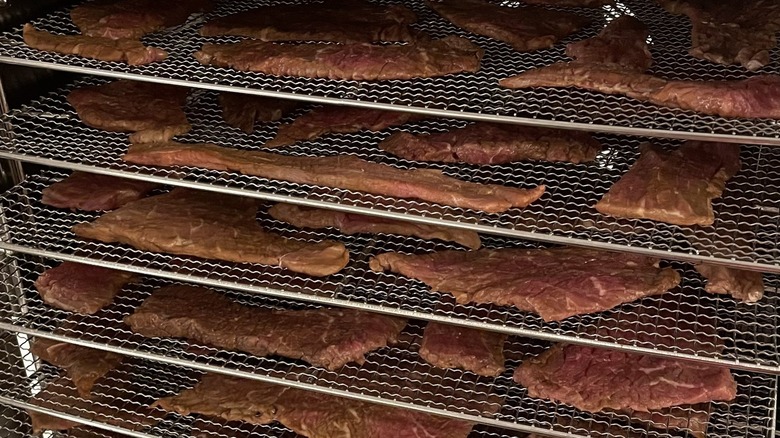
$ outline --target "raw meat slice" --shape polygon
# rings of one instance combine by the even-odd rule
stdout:
[[[93,0],[77,6],[71,10],[71,18],[83,35],[94,37],[101,37],[115,39],[138,39],[143,36],[184,22],[192,13],[212,9],[211,0]]]
[[[153,190],[160,187],[160,184],[138,180],[110,176],[106,175],[76,171],[63,180],[56,182],[42,191],[42,203],[59,208],[65,208],[92,211],[112,210],[120,207],[130,202],[140,199]]]
[[[84,398],[90,398],[90,394],[95,383],[122,362],[123,356],[110,352],[43,338],[36,338],[31,347],[31,352],[42,360],[65,370],[67,374],[77,389],[80,396]]]
[[[342,0],[344,1],[307,4],[265,6],[215,19],[205,24],[200,31],[202,36],[218,36],[225,35],[244,36],[264,41],[329,41],[346,43],[384,41],[409,41],[413,39],[408,25],[416,21],[416,15],[403,5],[381,5],[358,0]]]
[[[194,413],[231,420],[241,420],[255,424],[266,424],[277,421],[300,435],[312,438],[346,437],[357,438],[466,438],[474,425],[468,422],[446,418],[400,408],[385,406],[257,381],[216,374],[206,374],[194,388],[186,390],[176,396],[160,399],[154,404],[167,410],[186,415]]]
[[[130,65],[144,65],[161,61],[167,58],[167,52],[158,48],[143,45],[140,40],[130,39],[115,39],[77,35],[58,35],[43,31],[36,30],[30,23],[24,25],[23,32],[23,38],[26,45],[35,49],[105,61],[124,62]]]
[[[230,126],[238,128],[247,133],[250,133],[254,131],[255,122],[269,122],[276,121],[301,105],[298,101],[275,98],[234,93],[220,93],[219,98],[219,102],[222,109],[222,115],[225,120]]]
[[[736,299],[740,300],[747,303],[754,303],[758,301],[763,297],[764,289],[763,278],[760,272],[749,271],[731,268],[723,266],[707,264],[695,264],[695,268],[707,281],[705,288],[706,292],[717,294],[730,294]]]
[[[81,223],[74,226],[73,230],[78,236],[110,243],[115,242],[123,243],[142,250],[187,255],[243,263],[257,263],[287,268],[293,271],[316,276],[326,276],[338,272],[347,264],[349,257],[347,249],[340,242],[326,241],[312,243],[289,239],[264,230],[256,220],[257,204],[253,199],[210,192],[177,188],[168,193],[139,200],[107,213],[90,223]]]
[[[562,6],[579,7],[599,8],[608,5],[614,5],[614,0],[523,0],[524,3],[538,5]]]
[[[455,36],[449,36],[438,40],[421,39],[405,45],[386,45],[362,43],[335,44],[321,43],[283,44],[253,40],[246,40],[232,44],[204,44],[201,51],[195,53],[196,59],[202,64],[281,76],[297,76],[313,78],[364,80],[383,80],[437,77],[457,73],[477,71],[484,51],[467,39]]]
[[[131,142],[142,142],[165,141],[175,136],[187,133],[191,128],[183,109],[189,89],[182,87],[146,82],[119,80],[110,83],[79,88],[70,92],[67,98],[68,102],[73,106],[82,122],[91,127],[116,132],[134,132],[130,137]]]
[[[504,334],[433,322],[429,322],[425,329],[419,353],[424,360],[437,367],[444,368],[461,368],[483,376],[498,376],[505,370],[503,349],[507,336]]]
[[[480,0],[446,0],[440,1],[426,0],[426,4],[440,15],[454,24],[470,32],[499,40],[510,44],[515,50],[523,52],[553,47],[556,42],[588,25],[590,21],[588,18],[569,12],[557,11],[534,7],[506,7]]]
[[[519,125],[478,122],[448,132],[416,135],[406,132],[396,132],[381,142],[378,147],[392,154],[410,160],[444,162],[461,162],[473,164],[499,164],[527,160],[563,161],[575,163],[593,161],[601,148],[601,144],[588,134],[583,132],[532,127]]]
[[[276,137],[266,142],[263,146],[272,147],[290,145],[299,141],[315,139],[329,133],[354,133],[362,130],[379,131],[389,127],[402,125],[410,121],[421,119],[423,116],[411,113],[355,107],[324,106],[315,109],[299,117],[289,124],[284,124],[280,126]]]
[[[598,312],[644,297],[662,294],[679,284],[681,276],[672,268],[656,268],[659,260],[639,255],[597,251],[577,248],[560,247],[549,249],[483,249],[468,252],[449,250],[420,255],[406,255],[398,253],[382,253],[370,260],[371,269],[378,271],[390,271],[422,281],[434,291],[452,294],[458,303],[486,303],[514,306],[522,310],[537,313],[546,321],[558,321],[570,316]]]
[[[126,284],[137,281],[139,277],[135,274],[102,267],[66,261],[54,268],[47,269],[36,280],[34,285],[44,302],[54,307],[65,310],[85,314],[93,314],[111,303],[116,295]]]
[[[481,245],[480,237],[476,232],[448,227],[370,216],[280,203],[271,207],[268,212],[274,219],[289,223],[297,227],[318,229],[332,227],[337,229],[345,234],[374,233],[386,233],[417,237],[428,240],[433,239],[456,242],[471,249],[478,249]]]
[[[133,144],[123,159],[128,162],[147,165],[170,166],[178,165],[203,167],[216,170],[231,170],[245,174],[303,184],[319,185],[401,198],[414,198],[456,207],[468,208],[493,213],[502,212],[514,207],[524,207],[541,197],[545,189],[543,185],[529,189],[523,189],[499,185],[472,183],[445,176],[441,171],[432,169],[419,169],[405,170],[386,165],[366,161],[351,155],[320,157],[288,156],[258,151],[248,151],[222,147],[211,144],[186,144],[168,142],[153,144]]]
[[[566,54],[578,62],[587,63],[598,63],[616,65],[631,71],[642,73],[652,66],[652,56],[649,50],[647,40],[649,36],[649,30],[642,22],[632,16],[624,15],[614,20],[600,32],[597,36],[568,44],[566,48]]]
[[[629,409],[643,412],[687,404],[701,403],[716,400],[728,401],[735,398],[737,386],[729,369],[686,361],[634,354],[600,348],[574,345],[557,344],[539,356],[525,361],[515,370],[514,381],[528,388],[528,396],[553,400],[572,405],[584,411],[597,412],[607,409],[620,410]]]
[[[601,213],[618,217],[643,218],[681,225],[710,225],[714,223],[714,213],[711,200],[719,197],[723,192],[726,182],[740,170],[739,146],[735,144],[688,141],[675,151],[668,152],[652,144],[644,144],[640,147],[641,156],[628,172],[616,182],[594,207]]]
[[[180,337],[230,350],[244,351],[258,356],[277,355],[301,360],[333,370],[351,362],[363,363],[365,354],[396,342],[399,335],[407,323],[405,319],[348,309],[328,308],[300,310],[272,310],[246,306],[233,301],[212,290],[192,286],[176,285],[158,289],[131,315],[123,320],[134,331],[148,337]]]

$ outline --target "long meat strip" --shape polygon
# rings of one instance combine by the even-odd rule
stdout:
[[[474,424],[465,421],[446,418],[404,409],[380,405],[257,381],[216,374],[206,374],[196,386],[177,395],[158,400],[155,405],[183,415],[198,414],[230,420],[240,420],[255,424],[266,424],[276,421],[305,437],[316,438],[348,437],[355,438],[467,438]]]
[[[606,64],[618,66],[624,69],[641,73],[650,68],[653,62],[651,53],[648,46],[649,29],[640,21],[633,16],[625,15],[610,22],[597,36],[568,44],[566,48],[566,54],[578,62],[592,64]]]
[[[425,329],[419,352],[420,356],[429,363],[440,368],[461,368],[483,376],[498,376],[505,370],[504,364],[505,360],[503,350],[507,335],[498,333],[434,322],[429,322]]]
[[[139,277],[132,273],[96,266],[66,261],[56,267],[45,270],[36,280],[34,285],[44,302],[54,307],[68,311],[85,314],[94,314],[104,307],[112,303],[115,296],[126,284],[137,281]]]
[[[534,7],[506,7],[481,0],[429,0],[425,3],[440,15],[459,27],[474,33],[496,39],[508,43],[517,51],[530,51],[552,47],[559,40],[581,29],[590,22],[589,18],[569,12],[557,11]]]
[[[545,189],[543,185],[530,189],[522,189],[496,185],[465,182],[443,175],[441,171],[430,169],[404,170],[381,164],[369,162],[350,155],[321,157],[287,156],[258,151],[245,151],[208,144],[185,144],[169,142],[165,143],[131,145],[127,154],[123,157],[125,161],[137,164],[165,166],[194,166],[217,170],[232,170],[244,174],[305,184],[319,185],[401,198],[414,198],[456,207],[468,208],[493,213],[502,212],[513,207],[524,207],[541,197]]]
[[[363,363],[365,354],[396,342],[407,321],[401,318],[349,309],[327,308],[308,310],[271,310],[242,305],[212,290],[192,286],[176,285],[158,289],[131,315],[123,320],[134,331],[148,337],[175,337],[184,338],[230,350],[244,351],[259,356],[278,355],[301,360],[333,370],[351,362]]]
[[[382,253],[370,260],[371,269],[378,271],[390,271],[422,281],[434,291],[452,294],[458,303],[489,303],[516,307],[521,310],[537,313],[546,321],[557,321],[571,316],[608,310],[618,305],[644,297],[662,294],[680,283],[680,275],[672,268],[657,268],[658,260],[640,255],[606,252],[576,248],[561,247],[552,249],[483,249],[468,252],[449,250],[420,255],[406,255],[398,253]]]
[[[140,199],[153,190],[160,187],[159,184],[150,182],[106,175],[75,171],[65,179],[54,183],[42,191],[42,203],[59,208],[65,208],[89,211],[99,211],[116,209],[130,202]]]
[[[168,193],[139,200],[107,213],[93,221],[74,225],[73,230],[78,236],[109,243],[114,242],[124,243],[143,250],[187,255],[242,263],[256,263],[279,266],[298,272],[315,276],[327,276],[339,271],[348,263],[349,255],[343,244],[333,241],[323,241],[312,243],[289,239],[267,231],[256,221],[257,204],[253,199],[210,192],[177,188]]]
[[[83,35],[93,37],[101,37],[115,39],[138,39],[144,35],[162,30],[169,27],[183,23],[193,13],[212,9],[212,0],[93,0],[77,6],[71,10],[70,16]]]
[[[688,141],[675,151],[669,152],[650,144],[641,145],[641,156],[626,174],[612,186],[595,207],[601,213],[619,217],[650,219],[680,225],[710,225],[714,223],[714,213],[711,200],[719,197],[724,190],[726,182],[740,169],[739,146],[735,144]]]
[[[758,301],[763,297],[764,292],[763,275],[759,272],[736,269],[723,266],[702,263],[695,265],[695,269],[707,280],[705,287],[705,291],[716,294],[727,294],[731,295],[736,299],[748,303],[754,303]]]
[[[608,5],[614,5],[614,0],[523,0],[524,3],[536,5],[560,6],[577,7],[599,8]]]
[[[254,131],[255,122],[269,122],[276,121],[295,109],[300,105],[299,101],[262,96],[258,96],[235,93],[220,93],[219,100],[223,117],[229,125],[238,128],[247,133],[250,133]]]
[[[478,249],[481,245],[480,237],[476,232],[448,227],[357,214],[279,203],[271,207],[268,212],[274,219],[289,223],[297,227],[318,229],[332,227],[337,229],[345,234],[374,233],[385,233],[419,237],[426,240],[435,239],[446,241],[453,241],[471,249]]]
[[[576,163],[593,161],[601,148],[601,144],[587,133],[574,131],[540,128],[509,124],[479,122],[447,132],[419,135],[403,132],[394,133],[379,144],[380,148],[394,155],[410,160],[454,163],[459,162],[474,164],[499,164],[525,160],[562,161]]]
[[[204,44],[201,50],[195,53],[196,59],[202,64],[281,76],[297,76],[313,78],[364,80],[383,80],[437,77],[457,73],[477,71],[484,51],[467,39],[455,35],[436,40],[423,39],[404,45],[384,45],[364,43],[333,44],[321,43],[283,44],[253,40],[246,40],[231,44]]]
[[[107,351],[99,350],[44,338],[36,338],[32,345],[31,352],[42,360],[65,370],[68,376],[72,381],[81,397],[89,398],[93,387],[97,381],[119,365],[123,361],[123,356]]]

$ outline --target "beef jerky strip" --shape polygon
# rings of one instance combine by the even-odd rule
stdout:
[[[715,294],[730,294],[736,299],[748,303],[754,303],[758,301],[763,297],[764,287],[762,274],[758,272],[749,271],[717,265],[705,264],[703,263],[695,265],[695,269],[707,280],[705,291]]]
[[[412,41],[412,35],[408,25],[416,21],[416,15],[403,5],[382,5],[359,0],[344,0],[337,2],[329,2],[300,5],[273,5],[240,12],[210,21],[202,27],[200,33],[204,36],[219,36],[223,35],[244,36],[264,41],[329,41],[345,43],[382,41]]]
[[[123,356],[110,352],[43,338],[36,338],[32,345],[31,352],[42,360],[65,370],[68,376],[72,381],[81,397],[89,398],[93,387],[96,382],[121,363]]]
[[[437,77],[457,73],[477,71],[484,51],[467,39],[455,36],[449,36],[438,40],[423,39],[404,45],[382,45],[365,43],[333,44],[322,43],[282,44],[252,40],[246,40],[232,44],[206,44],[194,55],[201,64],[280,76],[297,76],[313,78],[364,80],[383,80]]]
[[[654,410],[647,412],[625,409],[619,412],[626,414],[635,423],[639,423],[647,425],[653,428],[666,431],[670,429],[686,430],[693,438],[705,438],[710,418],[710,410],[709,403],[701,403],[701,404],[674,406],[662,409]]]
[[[174,0],[93,0],[77,6],[71,10],[71,18],[83,35],[91,37],[101,37],[115,39],[138,39],[143,36],[184,22],[192,13],[212,9],[211,0],[190,0],[186,1]]]
[[[454,163],[459,162],[474,164],[499,164],[525,160],[563,161],[575,163],[593,161],[601,148],[601,144],[585,132],[540,128],[509,124],[478,122],[448,132],[416,135],[406,132],[396,132],[381,142],[378,147],[392,154],[410,160]]]
[[[561,247],[550,249],[483,249],[468,252],[449,250],[420,255],[407,255],[396,253],[384,253],[372,258],[370,262],[371,269],[378,271],[390,271],[422,281],[434,291],[452,294],[458,303],[486,303],[514,306],[521,310],[537,313],[546,321],[557,321],[571,316],[608,310],[618,305],[644,297],[662,294],[680,283],[680,275],[671,268],[656,268],[658,260],[640,255],[606,252],[576,248]]]
[[[261,96],[257,96],[234,93],[220,93],[219,98],[219,102],[222,109],[222,115],[228,125],[238,128],[247,133],[250,133],[254,131],[255,122],[268,122],[277,121],[300,105],[299,101]]]
[[[138,276],[132,273],[96,266],[67,261],[54,268],[47,269],[36,280],[34,284],[36,289],[45,303],[60,309],[85,314],[94,314],[107,305],[111,304],[116,294],[127,284],[138,280]]]
[[[240,420],[255,424],[266,424],[276,421],[305,437],[324,438],[339,436],[354,438],[467,438],[474,424],[404,409],[380,405],[257,381],[216,374],[206,374],[194,388],[186,390],[176,396],[160,399],[155,404],[167,410],[186,415],[194,413],[231,420]]]
[[[386,233],[413,236],[427,240],[436,239],[455,242],[471,249],[478,249],[481,245],[480,237],[476,232],[448,227],[357,214],[279,203],[269,208],[269,213],[274,219],[289,223],[297,227],[318,229],[331,227],[335,228],[348,235],[363,233]]]
[[[504,364],[505,360],[503,350],[507,335],[498,333],[434,322],[429,322],[425,329],[419,353],[424,360],[437,367],[444,368],[461,368],[483,376],[498,376],[505,370]]]
[[[114,39],[99,37],[92,37],[80,35],[56,35],[48,32],[36,30],[30,23],[24,25],[23,32],[24,42],[30,47],[40,50],[70,55],[76,55],[86,58],[104,61],[124,62],[130,65],[144,65],[161,61],[167,58],[167,52],[159,48],[144,46],[139,40],[127,39]]]
[[[351,362],[363,363],[365,354],[396,342],[401,331],[406,325],[406,319],[349,309],[328,308],[301,310],[271,310],[242,305],[227,298],[212,290],[191,286],[176,285],[158,289],[131,315],[123,320],[134,331],[148,337],[175,337],[184,338],[230,350],[244,351],[259,356],[278,355],[301,360],[333,370]]]
[[[73,230],[78,236],[110,243],[120,242],[142,250],[187,255],[243,263],[257,263],[287,268],[293,271],[315,276],[327,276],[339,271],[348,263],[349,255],[343,244],[332,241],[323,241],[312,243],[289,239],[264,230],[256,220],[257,204],[253,199],[210,192],[177,188],[168,193],[139,200],[107,213],[90,223],[86,222],[74,226]]]
[[[675,151],[669,152],[650,144],[640,146],[641,156],[626,174],[612,186],[602,199],[594,207],[601,213],[619,217],[650,219],[680,225],[712,225],[715,219],[712,204],[712,200],[720,196],[724,190],[726,182],[740,169],[739,146],[735,144],[688,141]]]
[[[502,212],[514,207],[524,207],[541,197],[545,189],[543,185],[530,189],[522,189],[497,185],[472,183],[445,176],[441,171],[430,169],[403,170],[390,166],[366,161],[350,155],[321,157],[288,156],[258,151],[245,151],[208,144],[185,144],[169,142],[153,144],[133,144],[123,159],[128,162],[147,165],[170,166],[178,165],[203,167],[216,170],[232,170],[244,174],[305,184],[311,184],[359,191],[401,198],[414,198],[456,207],[468,208],[493,213]]]
[[[523,0],[524,3],[536,5],[562,6],[577,7],[600,8],[607,5],[614,5],[614,0]]]
[[[648,45],[649,30],[642,22],[632,16],[624,15],[610,22],[597,36],[568,44],[566,48],[566,54],[578,62],[592,64],[606,64],[619,66],[624,69],[640,73],[644,72],[651,67],[653,61]]]
[[[161,186],[156,183],[84,172],[75,171],[65,179],[54,183],[42,191],[42,203],[59,208],[65,208],[89,211],[98,211],[115,209],[133,201],[140,199],[153,190]]]
[[[587,18],[570,12],[557,11],[534,7],[506,7],[481,0],[445,0],[441,1],[427,0],[426,4],[440,15],[457,26],[474,33],[496,39],[508,43],[517,51],[530,51],[552,47],[557,41],[581,29],[591,21]]]

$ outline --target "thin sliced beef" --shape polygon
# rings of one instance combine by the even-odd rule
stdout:
[[[90,399],[90,394],[95,383],[122,362],[123,356],[110,352],[43,338],[36,338],[31,347],[31,352],[42,360],[65,370],[68,376],[72,381],[81,397]]]
[[[411,113],[354,107],[324,106],[315,109],[297,118],[291,124],[284,124],[279,127],[277,136],[263,145],[267,147],[273,147],[290,145],[299,141],[315,139],[329,133],[354,133],[362,130],[379,131],[392,126],[399,126],[411,121],[421,119],[422,116]]]
[[[118,292],[127,284],[138,280],[138,276],[132,273],[96,266],[67,261],[54,268],[47,269],[35,280],[35,287],[44,302],[54,307],[65,310],[85,314],[93,314],[111,303]]]
[[[71,10],[71,18],[83,35],[94,37],[101,37],[115,39],[138,39],[147,34],[159,31],[165,28],[183,23],[191,14],[196,12],[210,10],[212,5],[210,0],[93,0],[77,6]]]
[[[608,5],[614,5],[614,0],[523,0],[524,3],[538,5],[560,6],[579,7],[599,8]]]
[[[676,406],[645,412],[639,411],[625,410],[619,411],[630,416],[633,422],[647,425],[653,428],[666,431],[670,429],[686,430],[693,438],[705,438],[710,416],[709,407],[708,403],[701,404]]]
[[[647,41],[649,34],[649,29],[640,21],[631,15],[624,15],[614,20],[600,32],[597,36],[568,44],[566,48],[566,54],[578,62],[587,63],[596,63],[616,65],[626,69],[640,73],[645,72],[652,64],[652,58]]]
[[[279,203],[269,208],[269,213],[274,219],[289,223],[297,227],[318,229],[331,227],[339,230],[345,234],[374,233],[374,234],[385,233],[413,236],[428,240],[433,239],[455,242],[472,249],[478,249],[481,245],[480,237],[476,232],[448,227],[364,215]]]
[[[557,11],[534,7],[506,7],[481,0],[445,0],[441,1],[427,0],[426,4],[440,15],[454,24],[470,32],[499,40],[508,43],[517,51],[530,51],[552,47],[559,40],[581,29],[591,21],[587,18],[570,12]]]
[[[477,71],[484,51],[467,39],[455,36],[449,36],[438,40],[421,39],[405,45],[384,45],[364,43],[333,44],[323,43],[284,44],[252,40],[246,40],[232,44],[205,44],[194,56],[202,64],[281,76],[297,76],[313,78],[364,80],[383,80],[437,77],[457,73]]]
[[[419,353],[424,360],[437,367],[444,368],[461,368],[483,376],[498,376],[505,370],[504,364],[505,360],[503,350],[507,335],[498,333],[433,322],[429,322],[425,329]]]
[[[225,120],[230,126],[238,128],[247,133],[250,133],[254,131],[255,122],[269,122],[276,121],[301,105],[298,101],[261,96],[233,93],[220,93],[219,98],[219,102],[222,109],[222,115]]]
[[[329,41],[345,43],[382,41],[411,41],[412,35],[408,25],[416,21],[416,15],[403,5],[382,5],[359,0],[345,0],[337,2],[329,2],[300,5],[273,5],[240,12],[210,21],[202,27],[200,33],[205,36],[219,36],[223,35],[244,36],[264,41]]]
[[[575,315],[599,312],[644,297],[662,294],[679,284],[680,275],[671,268],[657,268],[658,260],[640,255],[605,252],[575,248],[562,247],[550,249],[483,249],[469,252],[449,250],[420,255],[406,255],[398,253],[386,253],[378,255],[370,260],[371,269],[389,271],[422,281],[434,291],[452,294],[458,303],[489,303],[516,307],[521,310],[537,313],[546,321],[556,321]]]
[[[353,438],[466,438],[473,427],[472,423],[427,414],[410,410],[380,405],[257,381],[216,374],[206,374],[194,388],[186,390],[176,396],[160,399],[154,404],[164,409],[186,415],[194,413],[231,420],[240,420],[255,424],[266,424],[276,421],[305,437],[318,438],[348,437]]]
[[[401,198],[414,198],[456,207],[468,208],[492,213],[505,211],[513,207],[524,207],[541,197],[545,190],[544,186],[527,189],[467,182],[445,176],[440,170],[426,169],[403,170],[390,166],[366,161],[350,155],[321,157],[288,156],[258,151],[248,151],[222,147],[211,144],[185,144],[170,142],[153,144],[133,144],[123,159],[128,162],[147,165],[170,166],[178,165],[203,167],[216,170],[232,170],[244,174],[299,183],[339,188]]]
[[[99,37],[92,37],[80,35],[58,35],[43,31],[36,30],[30,23],[24,25],[23,32],[23,38],[26,45],[35,49],[69,55],[76,55],[86,58],[104,61],[122,62],[132,65],[144,65],[161,61],[167,58],[167,52],[158,48],[145,46],[139,40],[129,39],[114,39]]]
[[[510,124],[478,122],[459,129],[441,133],[415,135],[407,132],[394,133],[379,144],[380,148],[394,155],[410,160],[454,163],[459,162],[474,164],[499,164],[527,160],[562,161],[577,163],[593,161],[601,148],[601,144],[585,132],[540,128]]]
[[[191,128],[183,109],[189,89],[182,87],[137,81],[119,80],[111,83],[79,88],[70,92],[67,98],[84,124],[96,128],[116,132],[133,132],[129,139],[133,142],[142,142],[165,141],[175,136],[187,133]]]
[[[618,217],[650,219],[680,225],[710,225],[714,223],[713,199],[720,197],[728,180],[740,169],[739,146],[735,144],[690,141],[685,143],[677,150],[669,152],[651,144],[645,144],[640,147],[641,156],[626,174],[610,188],[608,192],[594,207],[601,213]]]
[[[231,350],[243,351],[259,356],[277,355],[297,359],[333,370],[351,362],[363,363],[365,354],[396,342],[400,333],[407,323],[405,319],[348,309],[328,308],[301,310],[270,310],[243,305],[231,300],[212,290],[191,286],[176,285],[158,289],[131,315],[123,319],[134,331],[148,337],[178,337]]]
[[[74,226],[73,230],[78,236],[109,243],[114,242],[123,243],[142,250],[194,256],[243,263],[257,263],[287,268],[293,271],[316,276],[327,276],[339,271],[348,263],[349,255],[343,244],[331,240],[312,243],[289,239],[267,231],[256,221],[257,204],[253,199],[210,192],[177,188],[168,193],[139,200],[107,213],[90,223],[81,223]]]
[[[75,171],[66,178],[53,184],[42,191],[42,203],[59,208],[65,208],[89,211],[99,211],[116,209],[130,202],[140,199],[161,185],[155,183],[112,176]]]
[[[736,299],[748,303],[754,303],[760,300],[763,296],[764,290],[763,277],[760,272],[749,271],[717,265],[705,264],[695,264],[695,268],[707,281],[705,288],[707,292],[715,294],[727,294],[731,295]]]

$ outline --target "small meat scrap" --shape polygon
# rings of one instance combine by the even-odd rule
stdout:
[[[448,36],[437,40],[422,38],[405,45],[387,45],[364,43],[333,44],[325,43],[282,44],[248,39],[234,44],[204,44],[201,50],[195,53],[195,57],[201,64],[280,76],[298,76],[302,77],[356,80],[380,80],[425,78],[465,72],[477,72],[484,51],[466,38],[454,36]]]
[[[192,286],[176,285],[158,289],[131,315],[123,320],[134,331],[146,337],[177,337],[230,350],[242,351],[259,356],[277,355],[300,360],[333,370],[351,362],[363,363],[367,353],[394,343],[407,323],[405,319],[350,309],[328,308],[297,310],[274,310],[243,305],[233,301],[212,290]]]
[[[649,50],[647,41],[649,34],[647,26],[633,16],[625,15],[614,20],[600,32],[597,36],[568,44],[566,48],[566,54],[578,62],[590,64],[608,64],[618,66],[627,70],[643,73],[652,65],[652,55]]]
[[[359,0],[342,0],[344,1],[293,5],[281,4],[261,7],[211,20],[202,27],[200,33],[204,36],[220,36],[224,35],[243,36],[265,41],[328,41],[345,43],[387,41],[412,41],[412,34],[408,26],[416,21],[416,15],[403,5],[382,5]]]
[[[481,245],[480,237],[476,232],[429,224],[411,222],[371,216],[279,203],[271,207],[268,212],[274,219],[292,224],[297,227],[319,229],[333,227],[348,235],[364,233],[371,233],[375,234],[384,233],[412,236],[427,240],[436,239],[455,242],[471,249],[478,249]]]
[[[458,162],[483,165],[498,164],[527,160],[561,161],[576,163],[593,161],[601,148],[601,144],[585,132],[532,127],[519,125],[481,122],[447,132],[428,134],[413,134],[406,132],[396,132],[381,142],[378,147],[392,154],[409,160],[454,163]]]
[[[466,438],[475,424],[469,422],[441,417],[411,410],[381,405],[258,381],[211,373],[205,375],[195,387],[184,391],[177,395],[158,400],[155,405],[183,415],[197,414],[231,420],[240,420],[255,424],[266,424],[276,421],[300,435],[313,438],[345,437],[356,438]]]
[[[678,225],[712,225],[714,221],[713,199],[720,197],[725,188],[726,182],[740,170],[739,146],[735,144],[688,141],[677,150],[668,152],[653,144],[645,144],[640,147],[641,153],[640,157],[627,173],[609,189],[607,193],[594,207],[601,213],[617,217],[650,219]]]
[[[132,273],[96,266],[67,261],[54,268],[47,269],[35,280],[35,287],[44,302],[54,307],[65,310],[85,314],[94,314],[107,305],[111,304],[116,294],[127,284],[138,280],[138,276]]]
[[[294,100],[283,99],[261,96],[257,96],[235,93],[220,93],[219,98],[219,102],[222,109],[222,116],[228,125],[238,128],[247,133],[250,133],[254,131],[255,122],[270,122],[278,120],[298,107],[300,103]]]
[[[748,303],[754,303],[760,300],[763,296],[764,290],[763,277],[760,272],[750,271],[703,263],[695,265],[695,269],[707,279],[705,291],[715,294],[727,294],[732,296],[736,299]]]
[[[614,0],[523,0],[524,3],[536,5],[560,6],[577,7],[599,8],[608,5],[614,5]]]
[[[348,262],[349,254],[344,245],[334,241],[323,241],[312,243],[289,239],[267,231],[256,221],[257,204],[254,199],[211,192],[177,188],[168,193],[139,200],[107,213],[93,221],[74,225],[73,230],[78,236],[108,243],[117,242],[126,244],[142,250],[178,254],[243,263],[256,263],[287,268],[293,271],[315,276],[327,276],[340,271]]]
[[[474,33],[508,43],[517,51],[525,52],[553,47],[556,42],[588,25],[590,20],[586,17],[569,12],[557,11],[534,7],[506,7],[481,0],[427,0],[426,4],[440,15],[457,26]]]
[[[123,361],[123,356],[107,351],[99,350],[44,338],[35,338],[30,351],[42,360],[65,370],[67,374],[77,389],[80,396],[84,398],[89,398],[93,387],[97,381],[119,365]]]
[[[525,207],[543,195],[545,186],[524,189],[491,184],[470,183],[446,176],[441,171],[432,169],[419,169],[407,170],[367,161],[351,155],[339,155],[323,157],[290,156],[259,151],[249,151],[217,146],[212,144],[186,144],[168,142],[152,144],[133,144],[123,159],[136,164],[166,166],[195,166],[218,170],[231,170],[244,174],[293,182],[339,188],[401,198],[414,198],[456,207],[468,208],[493,213],[502,212],[513,207]]]
[[[153,190],[161,186],[158,184],[144,181],[76,171],[64,179],[55,183],[42,190],[42,203],[53,207],[74,209],[88,211],[99,211],[116,209],[130,202],[140,199]]]
[[[139,81],[120,80],[109,83],[79,88],[70,92],[67,99],[76,111],[83,123],[91,127],[116,132],[133,132],[130,138],[131,142],[142,142],[165,141],[175,136],[187,133],[191,128],[183,109],[189,91],[187,88]]]
[[[284,124],[279,127],[277,136],[263,145],[267,147],[273,147],[291,145],[299,141],[310,140],[317,138],[329,133],[354,133],[362,130],[375,131],[380,131],[389,127],[402,125],[408,122],[421,119],[423,117],[412,113],[355,107],[321,106],[297,118],[291,124]]]
[[[452,294],[458,303],[484,303],[516,307],[520,310],[537,313],[546,321],[558,321],[571,316],[608,310],[621,304],[649,296],[659,295],[680,284],[680,275],[672,268],[657,268],[658,260],[646,256],[564,247],[548,249],[482,249],[470,252],[449,250],[419,255],[406,255],[398,253],[379,254],[370,260],[370,268],[375,271],[389,271],[422,281],[434,291]]]
[[[674,429],[683,430],[689,433],[693,438],[705,438],[710,418],[710,410],[709,403],[700,403],[700,404],[676,406],[646,412],[627,409],[619,411],[629,416],[634,423],[645,424],[655,429],[664,430]]]
[[[144,35],[162,30],[169,27],[183,23],[193,13],[212,9],[211,0],[92,0],[79,5],[71,10],[71,18],[84,36],[117,39],[139,39]]]
[[[444,368],[461,368],[483,376],[498,376],[505,370],[504,364],[505,360],[503,350],[507,335],[475,329],[433,322],[429,322],[425,329],[419,353],[424,360],[437,367]]]

